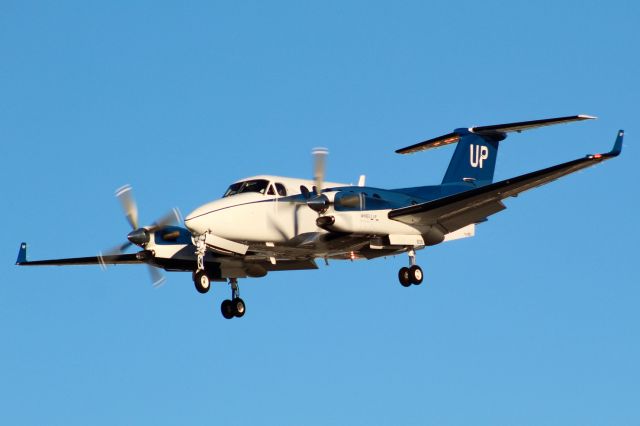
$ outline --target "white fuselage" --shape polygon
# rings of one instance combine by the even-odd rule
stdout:
[[[235,241],[284,243],[291,240],[297,236],[308,233],[323,233],[328,232],[317,226],[318,213],[304,204],[295,203],[274,191],[270,196],[267,189],[266,193],[254,192],[240,193],[215,200],[197,208],[186,217],[185,224],[193,234],[199,235],[210,233],[222,238]],[[388,219],[387,214],[389,210],[344,211],[336,215],[338,228],[345,227],[345,231],[358,234],[386,235],[391,234],[403,234],[420,235],[421,231],[412,226]],[[303,185],[310,189],[314,186],[314,181],[273,176],[256,176],[238,182],[260,179],[268,180],[272,186],[278,183],[286,187],[286,197],[302,193],[299,186]],[[324,188],[341,187],[348,187],[349,185],[337,183],[326,183]],[[332,214],[331,206],[325,214]]]

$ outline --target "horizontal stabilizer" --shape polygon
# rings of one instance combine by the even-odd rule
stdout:
[[[439,147],[447,145],[458,142],[460,139],[460,135],[454,132],[444,135],[431,139],[394,151],[399,154],[409,154],[425,150]]]
[[[458,142],[463,135],[470,133],[489,137],[497,135],[502,135],[501,140],[506,137],[505,133],[512,132],[520,132],[540,127],[592,119],[597,118],[589,115],[577,115],[570,116],[510,123],[486,126],[473,127],[466,129],[458,129],[453,132],[431,139],[394,151],[400,154],[409,154],[425,150],[439,147]]]
[[[498,132],[502,133],[511,132],[519,132],[536,128],[559,124],[592,119],[596,119],[597,117],[586,115],[577,115],[575,116],[570,116],[537,120],[504,124],[485,126],[475,127],[468,129],[473,133],[481,134]]]

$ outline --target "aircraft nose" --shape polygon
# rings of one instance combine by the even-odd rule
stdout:
[[[193,211],[186,216],[184,220],[185,226],[194,234],[204,234],[207,230],[204,223],[204,216],[207,212],[202,208],[198,208]]]

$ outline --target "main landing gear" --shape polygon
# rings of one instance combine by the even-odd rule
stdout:
[[[423,280],[423,272],[421,268],[416,264],[415,259],[415,250],[411,248],[408,252],[410,263],[410,267],[402,267],[399,271],[398,275],[400,283],[403,287],[408,287],[412,285],[420,285]]]
[[[243,317],[246,311],[246,307],[244,302],[239,296],[239,287],[236,278],[231,278],[230,283],[232,291],[232,295],[231,300],[227,299],[222,302],[221,306],[221,310],[222,314],[225,319],[230,319],[234,317]]]
[[[239,297],[240,295],[238,283],[236,278],[230,278],[229,283],[231,286],[232,294],[231,299],[224,300],[221,305],[221,311],[224,318],[229,319],[236,317],[240,318],[245,315],[246,309],[245,302]],[[211,284],[211,280],[205,271],[195,271],[193,274],[193,278],[196,290],[202,294],[206,293],[210,290]]]

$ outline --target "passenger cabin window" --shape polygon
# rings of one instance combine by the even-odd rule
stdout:
[[[362,194],[349,191],[341,191],[336,194],[334,200],[335,209],[338,211],[356,211],[362,209],[363,199]]]
[[[261,179],[256,179],[232,184],[227,190],[223,196],[226,197],[242,193],[251,192],[257,192],[263,194],[267,191],[267,187],[269,186],[269,181]]]
[[[387,201],[381,198],[379,194],[374,194],[370,197],[366,192],[358,193],[351,191],[340,191],[335,195],[334,202],[335,210],[340,211],[376,210],[388,209],[392,208],[391,204]]]
[[[286,196],[287,194],[287,192],[285,186],[281,183],[275,183],[276,190],[279,196]]]

